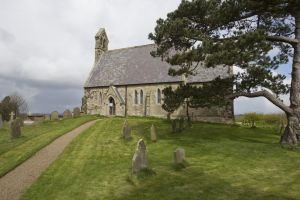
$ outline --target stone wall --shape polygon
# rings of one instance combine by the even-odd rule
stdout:
[[[109,98],[111,97],[115,100],[116,115],[121,116],[125,116],[126,110],[127,108],[127,116],[152,116],[166,118],[168,113],[162,109],[163,97],[162,90],[166,87],[171,86],[175,88],[179,85],[176,83],[162,83],[160,84],[135,85],[125,86],[116,86],[93,88],[85,88],[84,93],[86,98],[87,110],[87,114],[100,114],[105,116],[109,115]],[[228,108],[222,107],[200,108],[197,109],[189,108],[189,114],[192,118],[192,120],[201,121],[218,122],[229,123],[233,121],[233,100]],[[181,116],[186,116],[186,107],[182,106],[176,111],[171,115],[171,118],[177,118]],[[162,98],[161,103],[158,103],[157,99],[157,92],[160,88]],[[138,96],[136,104],[135,100],[135,91],[137,91]],[[143,93],[143,98],[142,103],[140,96],[141,90]],[[127,98],[126,95],[126,89],[127,91]],[[125,105],[127,100],[127,106]]]

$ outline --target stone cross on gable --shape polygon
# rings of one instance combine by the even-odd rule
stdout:
[[[14,118],[15,114],[16,113],[12,112],[8,115],[10,115],[10,120],[11,122]]]

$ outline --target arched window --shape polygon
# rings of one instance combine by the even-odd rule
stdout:
[[[160,104],[161,104],[161,91],[159,88],[157,91],[157,103]]]
[[[144,91],[140,90],[140,104],[143,104],[143,92]]]
[[[135,89],[135,95],[134,100],[135,104],[138,104],[138,93]]]

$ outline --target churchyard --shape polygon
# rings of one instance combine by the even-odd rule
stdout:
[[[75,138],[65,150],[24,194],[21,199],[109,199],[124,200],[143,199],[147,200],[170,199],[288,199],[298,199],[300,195],[300,171],[290,171],[300,167],[300,155],[297,149],[282,148],[278,143],[280,135],[275,128],[265,127],[252,128],[236,125],[230,125],[195,122],[192,126],[180,132],[172,132],[172,123],[163,119],[134,117],[125,118],[120,117],[104,118]],[[61,122],[50,122],[39,128],[44,131],[55,124],[57,128]],[[91,119],[91,117],[82,117],[74,119],[77,123]],[[132,167],[136,164],[142,168],[137,171]],[[11,147],[6,149],[17,149],[19,146]]]
[[[12,138],[10,127],[8,122],[3,122],[2,129],[0,126],[0,177],[2,176],[17,166],[30,157],[39,150],[45,146],[50,143],[58,137],[71,130],[88,121],[92,120],[96,118],[95,116],[85,116],[79,118],[40,122],[40,123],[32,125],[28,125],[17,127],[21,132],[16,138]],[[14,125],[18,120],[13,120]]]

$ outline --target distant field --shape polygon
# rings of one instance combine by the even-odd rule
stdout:
[[[45,146],[58,137],[71,130],[88,121],[92,120],[96,118],[95,116],[85,116],[80,118],[70,119],[66,119],[58,121],[47,121],[37,125],[25,125],[22,129],[22,136],[16,139],[12,139],[9,132],[8,123],[2,128],[0,130],[0,177],[27,159],[40,149]]]
[[[194,124],[192,128],[181,133],[174,134],[170,132],[170,126],[166,120],[141,118],[129,118],[129,123],[132,127],[133,139],[125,142],[120,136],[124,118],[110,118],[102,120],[79,136],[66,148],[64,152],[33,185],[30,189],[25,192],[22,199],[50,199],[77,200],[88,199],[127,200],[185,200],[246,199],[251,200],[264,199],[300,199],[300,151],[284,149],[278,144],[280,136],[274,129],[266,128],[257,128],[253,129],[244,127],[217,124],[199,123]],[[135,150],[136,144],[139,138],[144,138],[147,146],[150,165],[155,174],[137,177],[130,175],[131,160]],[[172,154],[176,147],[183,147],[186,151],[188,166],[180,170],[175,168],[172,164]],[[152,123],[157,127],[158,135],[158,143],[151,143],[149,130]]]

